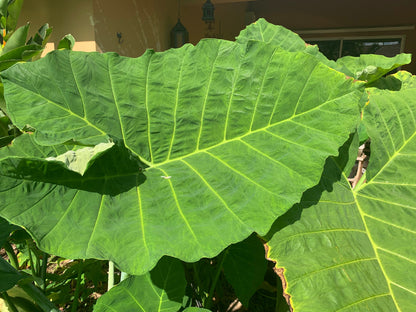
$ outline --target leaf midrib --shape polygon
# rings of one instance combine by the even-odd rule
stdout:
[[[131,148],[129,146],[129,150],[135,155],[143,162],[151,168],[156,168],[169,163],[185,159],[201,152],[205,152],[228,143],[235,141],[241,140],[246,137],[251,135],[291,121],[295,119],[300,116],[308,114],[332,102],[351,95],[357,91],[353,90],[349,92],[322,103],[310,109],[298,114],[295,114],[284,120],[279,121],[273,124],[269,124],[264,127],[254,130],[248,132],[240,136],[229,139],[224,138],[221,142],[202,149],[197,149],[193,152],[189,153],[186,155],[169,159],[158,163],[153,163],[152,148],[151,149],[150,135],[149,140],[150,162],[146,160],[140,155]],[[103,136],[108,134],[93,124],[86,118],[78,115],[74,113],[70,110],[63,107],[46,98],[42,95],[24,86],[17,82],[12,82],[21,88],[42,98],[47,102],[54,106],[83,121],[89,126],[101,133]],[[147,105],[147,86],[146,89],[146,110],[148,110]],[[150,67],[150,59],[148,64]],[[150,122],[147,123],[149,127]],[[147,120],[149,121],[149,115]],[[226,133],[226,127],[225,130]]]
[[[378,252],[378,246],[373,239],[365,218],[366,213],[363,211],[360,205],[359,201],[357,197],[359,195],[356,191],[351,188],[351,192],[354,198],[356,205],[359,214],[365,229],[366,234],[367,232],[367,237],[371,245],[376,258],[380,269],[383,275],[389,290],[389,293],[396,308],[399,312],[401,311],[400,307],[399,307],[391,287],[391,281],[388,276],[381,262],[379,253]],[[344,171],[342,171],[342,175],[346,181],[348,181],[348,177],[346,175]]]
[[[394,153],[389,159],[380,169],[374,176],[373,178],[366,183],[363,183],[361,187],[357,191],[356,189],[356,193],[361,190],[368,186],[369,184],[370,186],[375,179],[381,174],[388,165],[392,163],[397,156],[402,155],[401,153],[400,153],[402,149],[406,147],[406,146],[416,135],[416,130],[408,139],[404,141],[401,147],[394,152]]]
[[[259,132],[267,131],[267,130],[282,124],[292,121],[298,117],[308,114],[312,112],[321,108],[321,107],[326,105],[341,98],[349,96],[355,92],[355,90],[338,97],[325,102],[311,109],[306,111],[290,117],[286,119],[264,127],[254,130],[248,132],[240,136],[229,139],[224,140],[218,143],[205,148],[196,150],[183,156],[178,157],[167,160],[157,163],[150,163],[147,169],[156,168],[173,162],[180,161],[187,158],[200,153],[207,152],[212,149],[222,146],[231,142],[242,141],[244,138]],[[313,129],[320,130],[315,128]]]

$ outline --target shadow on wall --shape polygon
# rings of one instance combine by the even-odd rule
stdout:
[[[135,0],[121,0],[117,1],[99,0],[93,0],[94,23],[95,39],[100,50],[104,52],[109,51],[113,51],[126,56],[136,57],[144,53],[147,48],[152,48],[159,52],[170,48],[170,32],[177,20],[177,1],[153,0],[154,1]]]

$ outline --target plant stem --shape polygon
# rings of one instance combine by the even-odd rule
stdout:
[[[17,308],[16,307],[13,303],[10,297],[7,293],[8,292],[3,292],[1,293],[0,294],[0,295],[4,300],[7,304],[9,309],[10,309],[11,312],[18,312]]]
[[[9,242],[5,242],[4,246],[4,250],[5,249],[9,259],[10,259],[11,265],[17,270],[19,270],[19,263],[16,255],[13,248]]]
[[[30,264],[30,268],[33,276],[38,276],[36,272],[35,267],[33,260],[32,254],[30,246],[31,245],[31,241],[30,240],[26,240],[27,245],[28,247],[28,251]]]
[[[74,294],[74,298],[73,303],[71,308],[71,312],[75,312],[77,311],[78,303],[79,303],[78,299],[81,288],[81,283],[83,267],[83,259],[79,268],[76,280],[76,286]]]
[[[196,284],[194,288],[194,290],[197,296],[196,300],[200,300],[200,302],[204,303],[204,296],[203,291],[201,295],[201,288],[202,286],[201,281],[199,275],[198,269],[196,265],[196,263],[192,263],[192,266],[194,274],[194,279]]]
[[[226,249],[219,257],[219,263],[213,282],[210,289],[208,297],[206,303],[207,301],[206,307],[207,309],[211,309],[212,308],[213,300],[214,293],[219,279],[220,273],[221,273],[224,261],[228,253],[228,249]]]
[[[42,258],[42,262],[41,277],[43,281],[43,292],[47,291],[46,290],[47,283],[46,282],[46,275],[48,260],[49,255],[45,252],[43,252]]]
[[[109,261],[108,279],[108,292],[114,285],[114,263],[111,261]]]
[[[198,287],[200,287],[201,284],[198,271],[196,265],[196,263],[192,263],[192,265],[194,273],[195,280]]]

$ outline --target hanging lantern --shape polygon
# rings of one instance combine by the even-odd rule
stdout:
[[[174,48],[178,48],[182,46],[189,41],[189,34],[188,32],[182,23],[181,23],[179,18],[178,17],[178,21],[171,31],[171,46]]]
[[[211,2],[210,0],[206,0],[202,8],[203,13],[202,20],[206,22],[207,23],[213,22],[214,20],[214,6]]]

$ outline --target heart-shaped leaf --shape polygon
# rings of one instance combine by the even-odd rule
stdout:
[[[251,235],[249,238],[237,244],[231,245],[225,252],[223,264],[224,273],[228,281],[233,288],[239,300],[244,306],[248,306],[251,297],[263,282],[267,267],[267,262],[265,258],[265,252],[263,244],[256,235]]]
[[[320,52],[318,46],[308,44],[297,34],[282,26],[269,23],[263,18],[259,18],[256,22],[249,25],[236,37],[236,41],[240,43],[246,43],[251,40],[259,41],[268,43],[287,51],[294,52],[304,52],[314,56],[321,62],[332,68],[340,71],[342,68],[333,61],[326,58],[326,56]]]
[[[108,311],[117,312],[132,311],[155,312],[177,312],[181,306],[185,292],[186,284],[184,268],[182,264],[179,260],[173,258],[163,257],[152,271],[140,276],[131,276],[119,284],[114,287],[108,292],[98,299],[97,303],[94,308],[94,312],[101,312]]]
[[[27,124],[35,128],[36,142],[46,145],[55,145],[69,141],[81,144],[98,144],[111,139],[125,145],[125,149],[120,147],[120,161],[113,152],[90,169],[95,181],[71,172],[56,163],[45,163],[45,159],[33,159],[33,146],[23,149],[26,156],[12,157],[14,146],[0,155],[2,194],[0,198],[0,214],[12,222],[25,226],[45,251],[71,258],[87,258],[112,259],[123,271],[138,274],[148,271],[165,254],[188,261],[214,256],[227,246],[248,237],[254,231],[265,234],[275,219],[299,200],[303,191],[318,182],[326,157],[338,154],[338,149],[356,126],[359,115],[357,104],[362,92],[360,86],[306,54],[286,52],[266,43],[250,41],[246,44],[217,40],[203,40],[195,47],[190,45],[160,53],[149,51],[137,59],[108,54],[57,51],[36,62],[19,64],[2,73],[7,104],[13,123],[21,127]],[[58,172],[64,172],[70,179],[57,181]],[[40,167],[48,178],[42,180]],[[122,179],[127,179],[121,188],[117,187]],[[25,175],[17,174],[21,168]],[[22,198],[18,204],[14,198]]]
[[[269,242],[271,248],[270,257],[276,260],[278,266],[284,268],[287,285],[286,291],[291,297],[290,301],[295,311],[416,311],[416,250],[413,245],[416,240],[416,174],[414,168],[416,168],[416,89],[408,88],[398,92],[370,89],[370,104],[366,107],[364,120],[371,140],[371,156],[367,174],[368,181],[352,191],[347,178],[351,167],[339,161],[331,160],[323,175],[320,185],[306,193],[300,205],[295,207],[277,222],[274,231],[278,230]],[[350,159],[355,160],[357,144],[350,151]]]
[[[403,65],[411,63],[411,55],[402,53],[394,57],[388,57],[381,55],[365,54],[358,57],[346,56],[339,59],[335,62],[342,68],[342,72],[356,79],[364,81],[371,83],[375,81],[388,73],[393,70]]]

